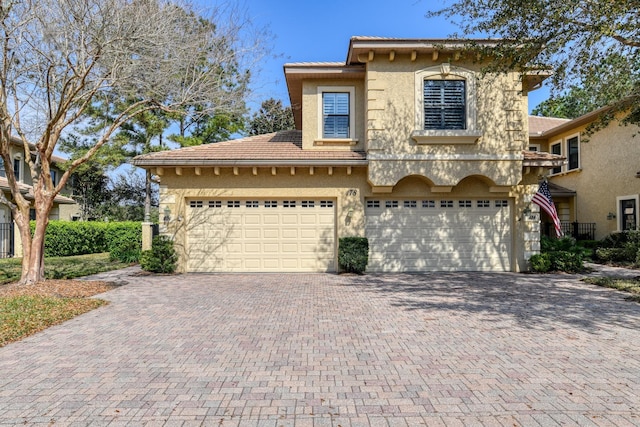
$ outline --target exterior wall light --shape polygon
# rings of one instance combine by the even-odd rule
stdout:
[[[609,212],[607,215],[607,220],[614,220],[616,218],[616,214],[612,212]]]

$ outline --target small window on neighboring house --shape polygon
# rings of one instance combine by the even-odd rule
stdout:
[[[50,170],[50,173],[53,185],[54,187],[57,183],[57,171],[55,170]]]
[[[561,143],[558,142],[551,145],[551,154],[557,155],[561,155],[562,152],[561,147]],[[554,174],[561,173],[562,171],[562,167],[557,167],[552,169],[552,173]]]
[[[15,157],[13,161],[13,164],[15,179],[20,182],[22,177],[21,176],[21,166],[22,162],[20,157]]]
[[[533,144],[528,146],[528,151],[535,152],[539,152],[540,150],[540,145],[538,144]]]
[[[0,158],[0,177],[6,177],[6,173],[4,165],[4,161]]]
[[[346,92],[324,92],[322,96],[323,120],[322,135],[325,138],[350,138],[350,93]]]
[[[566,143],[567,149],[566,153],[567,151],[568,170],[573,170],[579,168],[579,136],[575,136],[567,139]]]
[[[451,129],[466,129],[466,93],[464,80],[424,80],[424,130]]]
[[[29,212],[29,219],[33,221],[34,220],[36,220],[36,210],[34,209],[30,209]]]

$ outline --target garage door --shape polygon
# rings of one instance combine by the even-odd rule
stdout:
[[[187,231],[188,258],[187,269],[192,272],[305,272],[334,271],[335,238],[334,233],[334,202],[330,200],[193,200],[189,201]]]
[[[511,254],[511,214],[508,200],[483,199],[403,200],[367,199],[366,212],[366,234],[369,239],[370,251],[367,271],[391,272],[406,271],[509,271]]]

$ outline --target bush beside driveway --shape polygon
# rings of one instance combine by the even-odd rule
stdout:
[[[129,284],[102,295],[110,304],[0,350],[0,390],[0,424],[36,423],[91,424],[197,424],[293,426],[340,425],[561,425],[638,425],[640,402],[640,304],[624,300],[624,294],[580,282],[578,276],[468,273],[436,273],[420,275],[257,275],[229,274],[132,277]]]

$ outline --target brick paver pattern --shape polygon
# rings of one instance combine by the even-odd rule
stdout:
[[[574,425],[625,426],[640,425],[640,304],[625,300],[623,293],[586,284],[573,276],[467,273],[411,275],[235,274],[131,277],[129,284],[99,296],[111,303],[24,340],[0,348],[0,425],[19,425],[280,426],[537,426]]]

